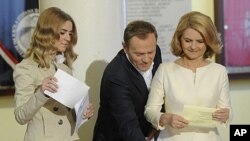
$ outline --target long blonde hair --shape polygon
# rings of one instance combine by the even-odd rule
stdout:
[[[68,67],[72,68],[72,63],[76,60],[77,56],[73,49],[77,42],[77,31],[75,23],[71,16],[60,9],[55,7],[50,7],[42,12],[39,17],[38,20],[36,27],[33,33],[31,41],[30,48],[28,48],[25,58],[32,57],[34,58],[32,59],[40,65],[38,66],[44,68],[49,68],[51,63],[55,57],[58,48],[54,47],[55,41],[59,40],[60,36],[59,34],[60,30],[60,29],[65,22],[68,21],[72,22],[73,27],[72,30],[72,34],[69,47],[64,51],[65,58],[64,65],[65,63]]]

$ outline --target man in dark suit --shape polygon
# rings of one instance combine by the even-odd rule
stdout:
[[[143,21],[134,21],[128,24],[124,32],[124,37],[123,48],[108,65],[105,70],[102,78],[100,92],[100,106],[94,132],[93,141],[145,141],[148,136],[152,131],[152,127],[150,123],[145,120],[144,113],[144,109],[148,96],[150,82],[157,68],[162,61],[160,48],[157,45],[157,33],[155,28],[151,23]]]

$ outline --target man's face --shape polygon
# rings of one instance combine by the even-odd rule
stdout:
[[[135,36],[130,39],[129,45],[124,45],[124,50],[125,52],[128,56],[132,64],[139,70],[144,72],[148,70],[150,67],[154,59],[156,51],[156,39],[154,33],[149,33],[146,39],[141,39]]]

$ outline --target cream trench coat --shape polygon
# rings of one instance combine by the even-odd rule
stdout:
[[[37,63],[33,61],[30,56],[30,58],[24,59],[21,63],[17,64],[13,74],[13,78],[15,83],[15,107],[14,111],[15,117],[17,122],[21,124],[27,124],[27,127],[24,139],[24,141],[71,141],[79,139],[78,135],[74,131],[75,124],[74,117],[74,110],[71,110],[51,98],[47,98],[40,92],[40,88],[41,83],[44,78],[55,74],[56,68],[54,64],[51,64],[49,69],[40,68]],[[72,75],[72,72],[65,64],[61,64],[57,67],[63,70]]]
[[[218,131],[216,127],[195,127],[189,126],[185,128],[181,129],[174,129],[168,125],[164,127],[159,126],[159,120],[162,113],[160,112],[162,107],[163,102],[165,105],[165,111],[171,113],[181,115],[183,110],[183,105],[188,105],[205,107],[214,108],[224,108],[226,107],[230,109],[230,116],[228,122],[230,122],[232,118],[231,105],[229,91],[229,84],[228,79],[227,72],[224,66],[212,62],[204,67],[197,68],[196,73],[194,73],[190,70],[174,63],[175,62],[167,62],[161,64],[156,72],[151,84],[151,88],[147,103],[145,109],[145,115],[148,121],[152,123],[155,128],[162,130],[157,140],[158,141],[220,141],[221,139]]]

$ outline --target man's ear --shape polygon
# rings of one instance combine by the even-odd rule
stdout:
[[[128,45],[127,47],[126,43],[122,42],[123,49],[126,54],[128,50]]]

